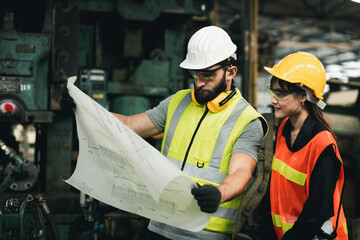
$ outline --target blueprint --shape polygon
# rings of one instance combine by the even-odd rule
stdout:
[[[210,220],[210,215],[201,211],[191,192],[194,181],[168,161],[158,150],[128,128],[107,110],[80,90],[74,84],[76,77],[70,77],[67,84],[68,91],[76,104],[75,114],[79,144],[79,154],[75,170],[71,177],[65,181],[80,191],[102,202],[122,210],[187,230],[196,232],[202,230]]]

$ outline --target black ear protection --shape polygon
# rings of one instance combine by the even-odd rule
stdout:
[[[217,97],[210,101],[206,103],[209,110],[214,113],[217,113],[225,109],[228,105],[228,103],[232,97],[236,94],[236,90],[235,88],[228,94],[224,92],[221,92]],[[191,94],[191,98],[194,103],[199,106],[202,105],[197,102],[195,97],[194,88],[193,89]]]

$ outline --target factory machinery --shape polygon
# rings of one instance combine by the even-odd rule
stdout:
[[[214,7],[214,1],[204,0],[78,0],[70,1],[40,0],[36,1],[17,0],[0,2],[1,17],[0,36],[0,231],[0,239],[141,239],[148,220],[136,215],[112,208],[80,192],[64,182],[74,171],[78,154],[78,144],[76,132],[76,125],[73,113],[61,110],[58,102],[61,88],[70,76],[77,76],[76,85],[84,92],[110,111],[128,115],[142,112],[156,105],[161,100],[180,89],[190,86],[190,77],[178,67],[185,55],[187,38],[202,26],[209,24],[209,15]],[[158,147],[161,139],[146,139],[153,145]],[[248,207],[246,211],[248,215],[254,210]]]
[[[77,76],[76,85],[108,110],[127,115],[143,112],[176,91],[188,85],[188,78],[178,66],[186,52],[186,31],[205,23],[206,17],[213,8],[213,1],[173,0],[111,0],[97,1],[93,0],[61,1],[44,0],[34,1],[20,1],[2,1],[0,9],[1,13],[0,44],[0,161],[0,181],[0,239],[140,239],[148,220],[135,215],[117,210],[81,193],[63,181],[70,177],[75,167],[78,151],[78,145],[75,122],[73,113],[62,111],[58,104],[61,88],[70,76]],[[160,139],[147,139],[151,144],[158,145]],[[194,17],[199,19],[194,22]]]
[[[62,181],[70,177],[75,168],[79,149],[76,131],[76,125],[73,113],[61,110],[58,102],[61,88],[70,76],[77,76],[76,85],[84,92],[110,111],[126,115],[140,113],[154,106],[166,97],[180,89],[191,87],[192,78],[178,66],[185,56],[187,39],[200,27],[210,24],[210,14],[215,7],[215,0],[76,0],[70,1],[40,0],[36,1],[14,0],[0,2],[0,213],[0,240],[17,239],[60,239],[65,240],[110,239],[142,239],[148,220],[136,215],[119,210],[104,204],[78,191]],[[268,136],[262,148],[253,181],[244,198],[236,228],[237,239],[261,239],[261,223],[264,209],[257,207],[266,192],[270,174],[274,140]],[[357,165],[359,134],[345,132],[338,128],[339,137],[350,140],[349,144],[342,144],[347,171],[353,174],[348,175],[349,184],[344,194],[345,213],[355,221],[360,215],[355,203],[359,200]],[[273,122],[271,114],[264,114],[270,125],[269,136],[273,136]],[[158,148],[161,142],[161,137],[145,140]],[[359,112],[357,108],[349,113]],[[358,125],[358,115],[355,120]]]

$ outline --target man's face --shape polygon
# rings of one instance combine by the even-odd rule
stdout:
[[[203,104],[212,100],[216,97],[222,92],[226,91],[228,87],[226,80],[226,66],[222,68],[218,68],[221,66],[213,66],[203,72],[201,71],[194,71],[193,77],[195,77],[194,82],[194,86],[195,92],[194,92],[196,100],[199,104]],[[217,71],[212,72],[210,70],[215,70]]]

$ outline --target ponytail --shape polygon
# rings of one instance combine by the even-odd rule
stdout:
[[[306,106],[310,114],[320,123],[331,133],[334,138],[335,139],[336,139],[336,135],[335,134],[330,127],[329,123],[328,122],[325,118],[322,111],[319,108],[319,107],[314,104],[313,104],[308,101],[306,101]]]

